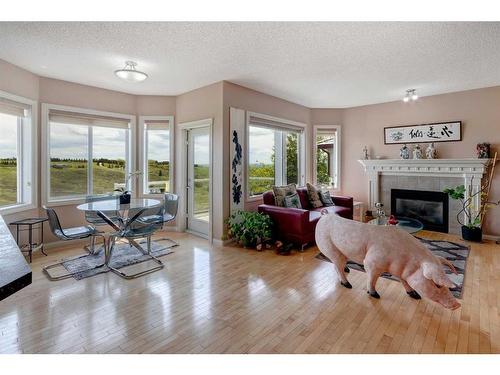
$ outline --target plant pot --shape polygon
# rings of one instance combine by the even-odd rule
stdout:
[[[462,231],[462,238],[465,240],[475,242],[481,242],[482,240],[482,228],[478,227],[473,227],[463,226],[461,227]]]
[[[119,197],[120,204],[130,204],[131,196],[131,195],[127,193],[125,194],[121,194]]]

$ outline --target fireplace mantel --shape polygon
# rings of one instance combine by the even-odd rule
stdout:
[[[380,175],[420,176],[443,177],[456,177],[463,178],[463,183],[466,188],[466,194],[468,194],[470,185],[472,185],[472,195],[479,190],[483,176],[486,172],[491,159],[480,159],[467,158],[463,159],[384,159],[358,160],[363,167],[368,177],[368,207],[373,210],[375,203],[379,201]],[[475,204],[477,208],[480,198],[478,194]]]
[[[364,160],[358,160],[364,167],[366,173],[379,173],[409,175],[435,175],[453,177],[464,177],[464,175],[482,177],[491,159],[478,159],[469,158],[465,159],[386,159]]]

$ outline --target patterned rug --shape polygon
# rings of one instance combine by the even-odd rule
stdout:
[[[448,267],[444,267],[445,272],[452,282],[456,284],[456,287],[449,289],[455,297],[461,299],[462,295],[465,273],[467,259],[470,251],[470,247],[457,243],[446,241],[429,240],[417,237],[424,245],[436,255],[444,257],[452,263],[458,272],[458,275],[454,275]],[[352,269],[365,272],[363,265],[350,261],[348,261],[346,266]],[[384,273],[380,276],[395,281],[400,281],[388,273]],[[330,262],[328,258],[321,253],[316,254],[317,259]]]
[[[101,249],[96,255],[87,255],[69,259],[63,263],[64,268],[71,273],[76,280],[79,280],[99,274],[109,272],[109,268],[105,266],[97,268],[93,268],[104,263],[104,251]],[[131,246],[127,243],[120,243],[116,242],[111,259],[111,265],[117,269],[147,261],[151,259],[147,256],[142,254],[139,250]],[[172,249],[174,242],[170,240],[163,240],[161,241],[152,241],[152,256],[159,257],[168,255],[173,253]],[[141,243],[141,246],[146,246]]]

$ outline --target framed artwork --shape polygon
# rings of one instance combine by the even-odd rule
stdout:
[[[384,144],[401,144],[420,143],[441,142],[460,141],[462,140],[461,121],[454,121],[452,122],[430,123],[428,124],[412,125],[388,127],[384,127]]]

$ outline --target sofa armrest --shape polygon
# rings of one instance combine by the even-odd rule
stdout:
[[[335,205],[349,208],[352,210],[353,210],[353,197],[343,196],[332,196],[332,199]]]
[[[306,229],[309,222],[310,211],[303,209],[282,207],[271,205],[262,204],[257,207],[259,212],[269,215],[275,224],[275,229],[281,231],[302,233]]]

